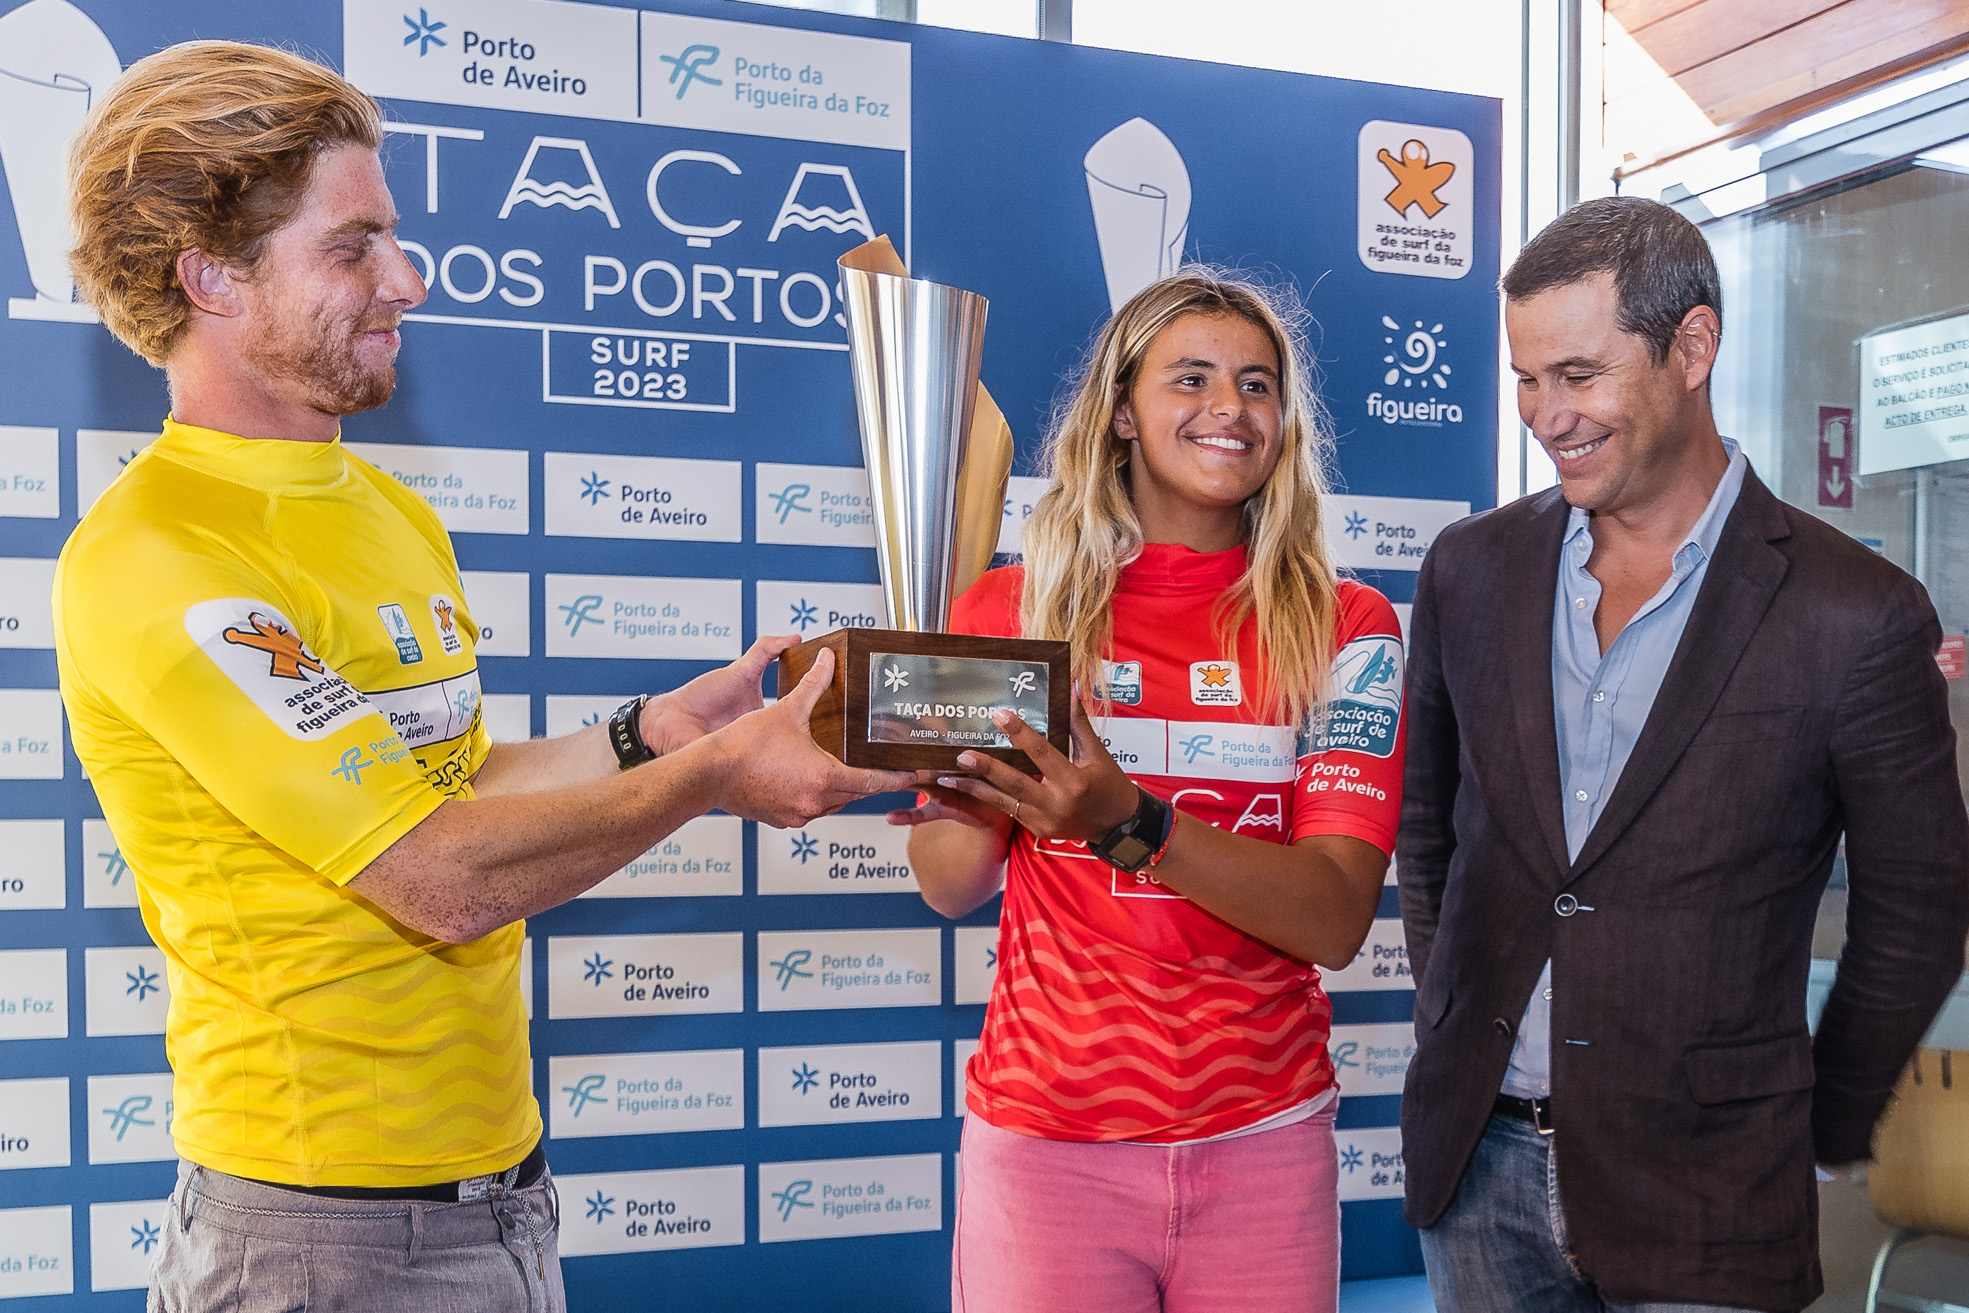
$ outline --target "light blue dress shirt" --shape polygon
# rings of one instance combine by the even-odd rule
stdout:
[[[1586,567],[1593,550],[1590,516],[1578,507],[1571,511],[1559,560],[1552,647],[1552,672],[1559,772],[1568,857],[1576,859],[1619,779],[1645,723],[1687,623],[1726,520],[1740,493],[1748,462],[1732,439],[1724,438],[1729,463],[1708,504],[1673,556],[1670,578],[1637,612],[1602,655],[1594,619],[1603,589]],[[1548,959],[1521,1020],[1502,1092],[1525,1099],[1550,1095],[1552,967]]]

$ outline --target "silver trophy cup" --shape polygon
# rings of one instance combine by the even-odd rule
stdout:
[[[982,295],[927,281],[841,266],[840,273],[860,431],[871,492],[878,559],[891,628],[915,632],[941,632],[946,628],[953,588],[957,481],[971,432],[988,304]]]
[[[780,661],[780,695],[790,692],[824,646],[835,651],[835,681],[812,714],[813,736],[825,749],[852,765],[949,769],[959,751],[974,750],[1031,767],[989,717],[998,708],[1014,709],[1034,730],[1065,750],[1069,685],[1065,643],[946,634],[958,572],[959,488],[976,406],[987,301],[976,293],[923,280],[860,268],[843,261],[840,272],[854,390],[870,490],[878,560],[890,629],[842,629],[789,649]],[[1001,505],[984,507],[994,528]]]

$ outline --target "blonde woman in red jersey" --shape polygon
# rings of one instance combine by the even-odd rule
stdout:
[[[1107,325],[1047,448],[1052,481],[1027,527],[1025,565],[991,571],[957,601],[952,630],[1071,640],[1075,678],[1098,718],[1076,708],[1071,762],[1007,712],[998,723],[1043,772],[1035,778],[974,754],[892,821],[916,826],[909,851],[927,902],[955,918],[1005,887],[996,982],[969,1075],[952,1291],[959,1313],[1333,1310],[1337,1297],[1339,1227],[1328,1006],[1316,968],[1350,964],[1371,927],[1395,835],[1401,782],[1401,642],[1392,607],[1373,589],[1337,578],[1325,544],[1323,467],[1329,444],[1291,323],[1257,287],[1202,271],[1186,271],[1139,292]]]

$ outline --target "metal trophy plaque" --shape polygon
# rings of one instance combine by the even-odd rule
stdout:
[[[953,769],[957,753],[970,749],[1028,770],[1035,769],[988,718],[995,708],[1010,708],[1063,752],[1068,751],[1070,679],[1066,643],[945,634],[953,594],[980,574],[995,540],[1009,458],[1009,431],[991,438],[1004,450],[988,454],[973,440],[987,299],[975,293],[905,276],[884,238],[842,256],[840,270],[855,390],[889,629],[843,629],[802,643],[780,656],[779,696],[789,695],[823,646],[835,651],[834,682],[816,707],[811,722],[815,742],[849,765],[907,769]]]

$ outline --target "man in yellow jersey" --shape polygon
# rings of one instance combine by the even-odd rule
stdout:
[[[805,722],[829,669],[825,656],[795,695],[761,710],[760,676],[791,639],[763,639],[735,664],[621,711],[608,725],[556,740],[492,746],[482,723],[471,624],[448,537],[426,503],[340,445],[340,417],[384,404],[392,391],[399,320],[426,292],[391,235],[397,219],[378,159],[381,126],[376,105],[333,73],[279,50],[201,41],[140,60],[97,106],[74,147],[72,187],[78,282],[116,336],[167,372],[173,407],[162,434],[94,505],[61,555],[54,596],[60,678],[75,744],[138,883],[142,916],[167,958],[180,1177],[153,1281],[152,1310],[231,1308],[247,1293],[268,1307],[559,1310],[564,1304],[519,978],[522,919],[591,887],[691,817],[713,809],[790,826],[912,777],[843,767],[811,744]]]

